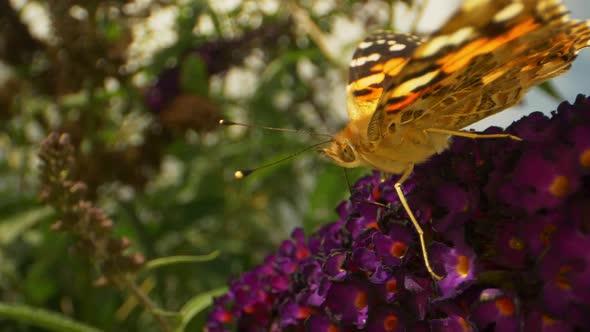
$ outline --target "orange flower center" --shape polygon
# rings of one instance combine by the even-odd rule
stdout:
[[[380,194],[378,186],[374,186],[372,190],[372,193],[374,200],[379,200],[381,198],[381,194]]]
[[[523,250],[524,246],[524,244],[522,240],[518,238],[514,237],[512,237],[509,241],[509,247],[514,250]]]
[[[495,301],[496,306],[501,314],[505,316],[511,316],[514,314],[515,308],[514,302],[509,298],[504,298]]]
[[[585,149],[580,156],[579,161],[582,166],[588,168],[590,167],[590,149]]]
[[[459,317],[458,319],[459,323],[464,331],[471,331],[471,327],[463,317]]]
[[[458,262],[456,268],[457,272],[463,277],[465,277],[468,275],[470,267],[468,257],[463,255],[458,257]]]
[[[399,324],[399,320],[398,320],[397,316],[392,315],[388,315],[384,320],[383,325],[385,330],[388,331],[392,331],[396,330]]]
[[[298,313],[297,318],[302,319],[304,319],[308,317],[314,313],[315,311],[313,308],[305,306],[306,307],[301,307]]]
[[[371,222],[366,225],[366,229],[379,229],[379,228],[378,224],[376,220],[375,220]]]
[[[404,257],[407,252],[407,245],[401,242],[396,242],[391,246],[390,253],[395,257],[400,258],[400,259]]]
[[[566,196],[568,193],[570,189],[570,183],[566,176],[557,176],[550,185],[549,187],[549,191],[555,196],[560,198]]]
[[[396,279],[392,279],[388,281],[387,281],[386,285],[386,289],[388,293],[392,293],[397,291],[398,287],[397,286],[397,281]]]
[[[299,247],[296,252],[296,257],[299,259],[304,259],[310,256],[310,254],[311,254],[309,249],[305,247]]]
[[[542,322],[544,326],[552,325],[557,321],[546,315],[542,315]]]
[[[339,332],[340,330],[338,326],[331,324],[328,329],[328,332]]]
[[[556,284],[562,289],[567,290],[571,290],[572,286],[567,278],[567,275],[572,271],[572,267],[569,265],[565,265],[560,267],[558,274],[557,273]]]
[[[552,224],[547,224],[546,227],[545,225],[541,234],[541,239],[543,243],[546,247],[550,245],[550,240],[551,242],[552,235],[555,231],[556,230],[556,226]]]
[[[231,313],[229,311],[225,310],[224,310],[222,314],[220,316],[220,321],[225,323],[229,323],[233,321],[233,317]]]
[[[368,305],[367,296],[365,292],[359,292],[356,297],[354,303],[355,307],[360,310],[365,308]]]

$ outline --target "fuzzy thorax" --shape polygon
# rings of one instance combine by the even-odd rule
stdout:
[[[431,133],[411,125],[407,126],[400,126],[398,130],[392,130],[385,134],[378,142],[368,142],[366,130],[360,130],[357,122],[352,122],[335,136],[329,146],[320,151],[334,161],[338,165],[349,168],[364,166],[395,174],[400,174],[413,165],[425,161],[433,155],[441,152],[449,146],[449,134]]]

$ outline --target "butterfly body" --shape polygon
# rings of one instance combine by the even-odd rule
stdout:
[[[349,73],[349,83],[347,89],[347,106],[350,122],[322,152],[338,164],[345,167],[367,166],[390,173],[400,174],[447,148],[453,135],[466,136],[460,131],[465,127],[517,104],[529,89],[568,70],[581,48],[588,46],[590,39],[590,24],[586,21],[570,19],[560,0],[468,0],[447,22],[426,41],[408,34],[397,34],[390,31],[377,31],[360,43],[353,56]]]
[[[344,167],[369,167],[381,170],[388,173],[399,174],[413,165],[425,161],[434,154],[442,152],[448,147],[450,140],[450,135],[435,133],[427,133],[411,125],[401,126],[399,131],[388,134],[386,139],[382,139],[377,142],[370,142],[362,132],[366,130],[368,123],[371,119],[363,119],[352,122],[337,135],[331,145],[322,151],[340,165]]]

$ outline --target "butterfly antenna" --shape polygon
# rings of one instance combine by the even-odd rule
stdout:
[[[219,120],[219,124],[225,126],[241,126],[251,128],[256,128],[275,131],[288,132],[301,133],[309,135],[333,138],[333,136],[328,134],[322,133],[318,133],[310,130],[298,129],[290,129],[273,127],[257,125],[241,123],[231,121],[223,119]]]
[[[285,157],[280,159],[258,167],[250,169],[238,170],[233,174],[236,179],[241,179],[248,176],[254,172],[265,168],[270,167],[295,157],[300,154],[332,141],[331,139],[307,147],[301,150],[291,154]]]

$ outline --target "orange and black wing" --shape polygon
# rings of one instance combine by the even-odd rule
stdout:
[[[434,128],[452,130],[458,130],[517,103],[529,88],[564,72],[568,69],[581,48],[588,46],[590,35],[589,22],[569,19],[567,11],[558,0],[496,0],[492,1],[468,0],[452,18],[413,52],[412,57],[395,78],[385,87],[370,123],[368,136],[373,140],[378,140],[400,126],[411,125],[419,129]]]
[[[420,39],[416,36],[408,34],[400,34],[385,30],[374,31],[357,46],[350,64],[347,91],[347,107],[350,121],[364,117],[371,117],[376,107],[385,86],[389,84],[409,60],[415,50],[420,43]]]

